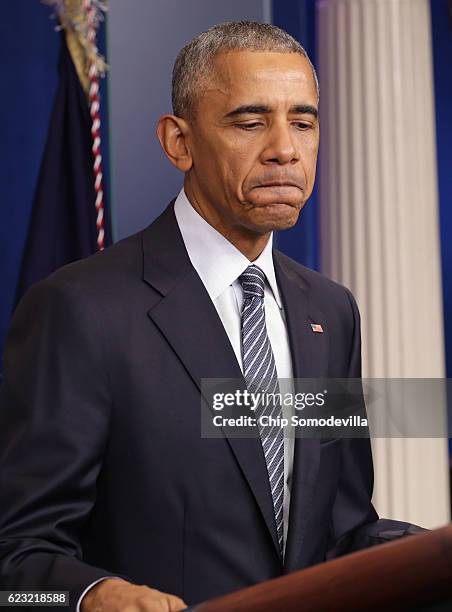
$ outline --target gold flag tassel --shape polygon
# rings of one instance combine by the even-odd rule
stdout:
[[[103,14],[107,9],[107,0],[91,0],[92,13],[94,18],[90,24],[88,21],[87,12],[84,6],[84,0],[41,0],[46,4],[54,7],[54,13],[60,22],[56,30],[64,29],[68,48],[70,53],[80,81],[85,92],[88,96],[90,83],[89,78],[89,69],[94,65],[99,76],[104,76],[108,68],[104,57],[100,54],[95,41],[91,40],[88,34],[93,21],[96,29],[104,18]]]

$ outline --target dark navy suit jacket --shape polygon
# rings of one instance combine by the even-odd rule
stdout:
[[[171,205],[145,230],[92,257],[65,267],[30,290],[16,310],[6,346],[0,420],[0,585],[2,589],[70,589],[72,610],[86,585],[109,573],[174,594],[192,604],[413,531],[409,524],[379,520],[371,503],[373,472],[369,439],[296,439],[286,557],[284,567],[278,553],[273,507],[260,439],[200,438],[200,378],[242,378],[241,370],[213,303],[189,260]],[[287,319],[295,377],[361,377],[359,313],[349,290],[302,266],[275,250],[274,265]],[[310,322],[321,324],[325,333],[312,333]]]

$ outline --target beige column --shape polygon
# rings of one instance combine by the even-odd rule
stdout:
[[[321,0],[318,4],[318,64],[320,84],[320,214],[322,271],[350,288],[356,297],[362,315],[363,376],[382,378],[432,378],[445,376],[442,301],[440,265],[430,13],[428,0]],[[375,472],[375,505],[382,516],[407,520],[430,528],[450,521],[447,441],[443,439],[377,439],[373,440]]]

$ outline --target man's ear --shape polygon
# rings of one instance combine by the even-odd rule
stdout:
[[[165,115],[159,118],[156,133],[163,150],[173,165],[183,172],[187,172],[191,169],[193,162],[191,153],[187,142],[187,138],[189,131],[189,125],[184,119],[171,115]]]

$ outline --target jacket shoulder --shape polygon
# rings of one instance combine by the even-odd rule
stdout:
[[[275,249],[276,256],[279,262],[285,269],[290,271],[293,275],[297,276],[314,294],[328,294],[336,297],[341,296],[355,303],[354,297],[349,289],[345,286],[331,279],[327,276],[303,265],[286,255],[280,251]]]
[[[85,258],[65,265],[58,269],[46,278],[32,286],[29,292],[38,287],[50,289],[57,289],[103,295],[114,293],[120,289],[125,289],[124,285],[134,279],[140,281],[142,270],[142,238],[143,230],[110,246],[103,250]]]

